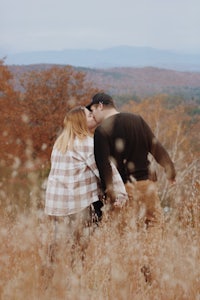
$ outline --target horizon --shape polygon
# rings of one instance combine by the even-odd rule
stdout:
[[[153,67],[183,71],[200,71],[200,53],[193,53],[195,54],[174,51],[157,49],[152,47],[143,47],[139,46],[135,47],[131,46],[119,45],[119,46],[100,49],[83,48],[75,49],[52,50],[30,51],[15,53],[13,53],[2,55],[7,65],[22,65],[45,64],[52,64],[71,65],[75,67],[97,68],[99,69],[103,68],[122,67]],[[1,54],[1,48],[0,50],[0,56]]]
[[[0,55],[5,55],[3,56],[12,55],[31,53],[55,52],[74,51],[95,51],[100,52],[111,49],[116,49],[116,48],[120,49],[127,48],[142,49],[146,49],[158,51],[163,52],[175,54],[192,55],[200,55],[200,49],[199,51],[179,50],[175,49],[161,48],[149,46],[133,45],[124,44],[120,44],[114,46],[93,48],[91,47],[71,47],[59,49],[44,49],[40,50],[38,49],[32,50],[12,51],[3,54],[3,52],[6,52],[1,48],[1,44],[0,47]]]

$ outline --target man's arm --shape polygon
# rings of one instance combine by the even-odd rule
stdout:
[[[167,151],[166,150],[158,140],[154,139],[152,146],[151,152],[157,162],[164,168],[166,175],[167,179],[173,182],[174,180],[175,182],[176,173],[175,169],[174,164],[171,159]]]
[[[95,131],[94,138],[94,152],[96,164],[99,171],[100,178],[101,180],[102,188],[105,194],[110,198],[111,198],[111,201],[114,201],[115,195],[114,196],[114,191],[112,179],[112,168],[110,162],[110,150],[108,137],[102,127],[98,127]]]
[[[175,169],[174,164],[171,159],[168,153],[161,143],[157,140],[148,124],[143,120],[143,122],[147,136],[149,147],[150,150],[149,151],[153,156],[157,162],[159,164],[164,168],[166,175],[167,179],[173,182],[175,181],[176,173]]]

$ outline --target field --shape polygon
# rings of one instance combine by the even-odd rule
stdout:
[[[13,181],[9,180],[1,183],[1,225],[0,236],[1,240],[0,257],[1,261],[0,292],[1,300],[36,299],[47,300],[54,299],[117,299],[134,300],[149,299],[170,300],[174,299],[187,300],[200,300],[200,225],[199,220],[200,198],[200,187],[199,182],[196,178],[197,166],[194,166],[190,175],[194,177],[188,182],[181,183],[182,173],[174,186],[160,183],[160,196],[164,204],[167,197],[172,197],[170,206],[164,205],[164,225],[161,232],[156,228],[149,230],[143,228],[137,229],[134,214],[130,206],[119,211],[105,212],[105,216],[99,227],[85,229],[77,244],[69,232],[67,221],[62,220],[57,223],[56,232],[54,221],[45,216],[43,211],[44,201],[44,188],[35,172],[29,172],[26,184],[19,177]],[[150,275],[141,271],[144,266],[150,267]]]
[[[136,216],[130,201],[124,209],[111,211],[105,207],[103,221],[96,227],[82,228],[79,235],[72,235],[73,227],[69,226],[68,219],[59,219],[57,223],[44,214],[45,183],[49,169],[49,163],[53,142],[62,123],[64,112],[74,105],[84,105],[97,89],[85,83],[83,74],[76,72],[69,67],[62,69],[55,67],[49,70],[31,73],[27,76],[23,86],[24,92],[16,92],[10,82],[12,77],[3,61],[0,61],[0,70],[2,75],[0,99],[1,116],[0,123],[1,132],[0,139],[1,150],[0,165],[0,238],[1,242],[0,253],[0,300],[64,300],[178,300],[200,300],[200,164],[199,155],[200,143],[199,136],[200,126],[199,105],[190,96],[186,101],[169,101],[168,95],[155,95],[138,102],[129,97],[121,110],[140,114],[152,128],[155,135],[168,151],[177,171],[176,184],[169,184],[161,167],[151,162],[158,175],[158,185],[160,201],[163,211],[163,222],[153,228],[137,227]]]

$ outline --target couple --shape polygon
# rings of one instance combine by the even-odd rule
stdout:
[[[143,220],[147,227],[157,221],[157,217],[161,214],[161,208],[157,192],[157,188],[150,171],[150,165],[147,154],[151,153],[155,159],[164,169],[167,177],[171,182],[175,182],[175,170],[174,165],[165,149],[162,145],[156,138],[147,123],[143,120],[141,116],[129,113],[119,113],[112,98],[112,97],[104,93],[97,93],[92,99],[91,103],[85,107],[76,107],[67,113],[64,122],[64,128],[54,145],[51,158],[51,169],[48,180],[47,186],[45,208],[45,213],[49,215],[58,216],[69,216],[72,218],[79,213],[81,220],[89,222],[94,218],[100,219],[102,215],[103,197],[107,198],[111,205],[120,206],[127,200],[128,193],[129,203],[136,203],[136,208],[139,216],[140,205],[145,205],[145,213]]]

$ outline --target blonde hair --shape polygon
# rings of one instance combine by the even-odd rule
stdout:
[[[75,137],[77,137],[80,139],[84,139],[86,136],[91,135],[87,125],[87,122],[85,112],[85,108],[81,106],[79,106],[70,110],[66,115],[63,123],[64,127],[62,132],[55,142],[54,147],[55,148],[60,151],[64,154],[68,149],[73,149],[73,146]]]

